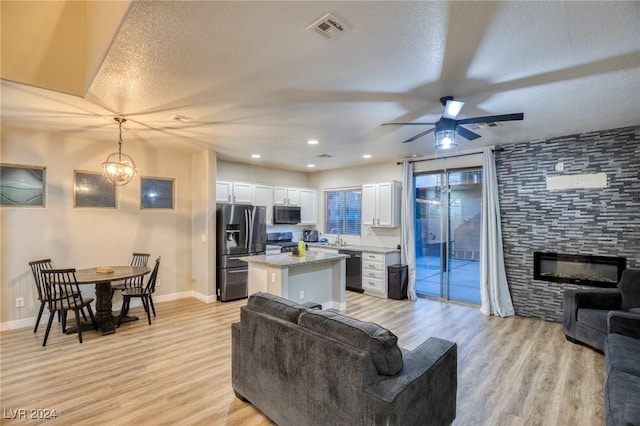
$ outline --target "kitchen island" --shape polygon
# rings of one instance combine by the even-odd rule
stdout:
[[[319,252],[313,253],[308,253],[304,256],[297,256],[287,253],[268,255],[246,256],[238,259],[248,263],[248,295],[258,292],[268,292],[299,303],[310,302],[321,304],[323,309],[334,309],[342,311],[346,311],[345,278],[345,260],[348,256],[343,254],[323,253]]]

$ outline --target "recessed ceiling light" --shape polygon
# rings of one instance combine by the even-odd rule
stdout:
[[[307,143],[311,145],[316,145],[320,142],[317,140],[308,140],[308,142]]]
[[[257,159],[261,158],[261,155],[259,154],[252,154],[251,157],[255,159]]]
[[[361,156],[365,159],[369,159],[372,158],[372,155],[370,154],[364,154]]]
[[[307,164],[307,167],[309,168],[313,168],[316,166],[313,164]]]

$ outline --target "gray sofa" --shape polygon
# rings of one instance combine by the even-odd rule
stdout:
[[[457,344],[438,338],[430,338],[412,351],[400,350],[395,335],[382,327],[332,312],[306,308],[288,300],[266,293],[256,293],[250,297],[246,306],[241,307],[241,321],[232,325],[232,385],[237,397],[249,402],[279,425],[448,425],[454,420],[456,411],[457,376]]]
[[[604,342],[607,335],[608,325],[608,316],[613,315],[622,315],[631,310],[640,308],[640,270],[626,269],[623,273],[617,288],[609,289],[568,289],[564,291],[563,322],[563,330],[568,340],[586,344],[602,352],[604,351]]]
[[[605,413],[607,426],[640,425],[640,334],[640,314],[628,312],[609,315],[609,332],[604,342],[605,363],[607,376],[605,386]]]

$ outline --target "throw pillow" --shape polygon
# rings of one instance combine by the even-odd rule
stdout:
[[[640,270],[628,269],[623,271],[621,279],[618,285],[618,287],[621,293],[622,300],[621,305],[621,309],[628,311],[634,308],[640,308]]]
[[[397,343],[397,337],[388,330],[374,323],[365,322],[329,311],[308,310],[301,315],[298,322],[300,326],[314,331],[338,341],[354,346],[369,353],[377,370],[380,375],[392,376],[401,371],[403,366],[402,353]]]

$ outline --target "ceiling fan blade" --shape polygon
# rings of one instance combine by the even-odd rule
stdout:
[[[459,114],[465,102],[464,101],[454,100],[451,99],[446,101],[443,117],[453,119]]]
[[[436,123],[415,122],[407,123],[397,123],[393,122],[395,123],[383,123],[379,126],[399,125],[435,125]]]
[[[467,129],[460,126],[458,126],[456,130],[458,134],[468,140],[474,140],[482,136],[480,136],[480,135]]]
[[[433,132],[435,129],[436,128],[432,128],[420,133],[417,135],[411,138],[404,141],[403,143],[406,143],[411,142],[424,136],[428,134]]]
[[[470,118],[465,119],[457,120],[458,124],[481,123],[488,123],[504,121],[508,121],[523,120],[524,113],[515,113],[513,114],[509,114],[489,116]]]

